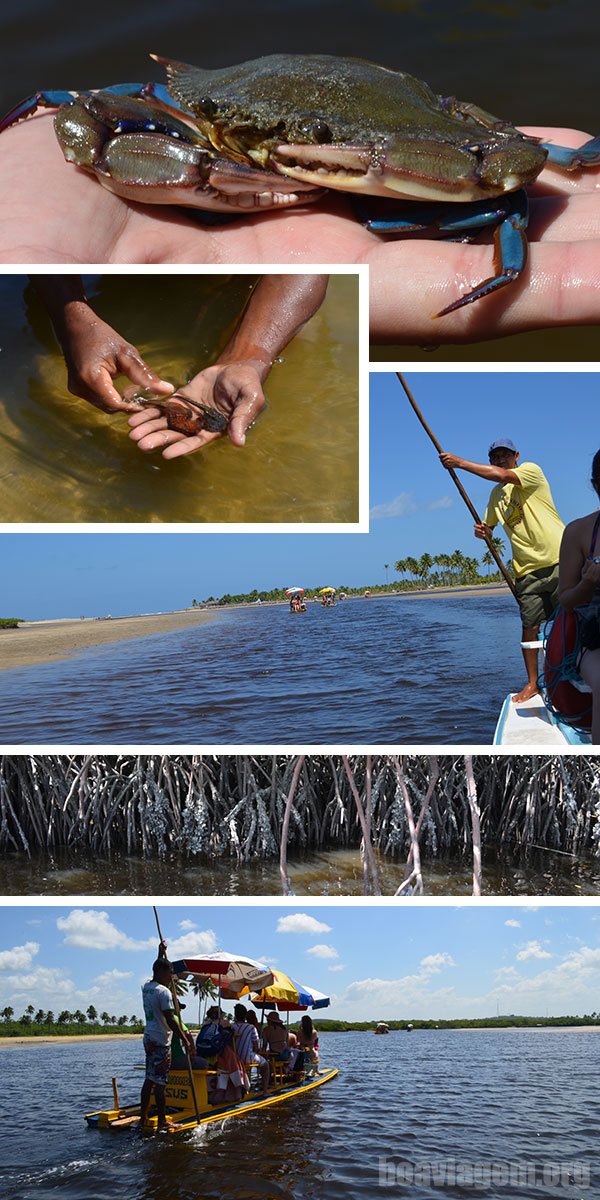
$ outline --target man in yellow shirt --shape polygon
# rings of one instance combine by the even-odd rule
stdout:
[[[548,482],[540,467],[531,461],[518,465],[519,453],[511,439],[503,438],[493,442],[489,450],[489,465],[474,463],[450,454],[440,454],[444,467],[464,470],[496,483],[490,496],[483,522],[474,526],[475,535],[483,540],[492,535],[494,527],[500,522],[511,543],[517,598],[521,613],[523,642],[538,640],[540,623],[551,616],[558,604],[558,560],[564,525],[556,510]],[[538,650],[524,648],[523,653],[528,679],[524,688],[512,698],[514,702],[522,702],[537,694]]]

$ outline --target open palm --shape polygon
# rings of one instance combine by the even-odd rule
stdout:
[[[492,250],[488,234],[472,244],[384,237],[366,231],[357,220],[348,199],[328,193],[324,201],[292,210],[254,214],[224,225],[209,226],[188,210],[131,204],[102,189],[96,180],[66,163],[54,135],[51,115],[45,112],[3,133],[0,166],[1,221],[0,226],[0,261],[27,263],[192,263],[205,264],[368,263],[370,270],[372,339],[382,341],[434,342],[471,341],[558,325],[597,323],[600,319],[600,168],[568,175],[545,169],[531,190],[530,257],[521,280],[497,293],[438,320],[432,316],[492,273]],[[573,130],[528,128],[524,131],[561,145],[579,146],[590,136]]]

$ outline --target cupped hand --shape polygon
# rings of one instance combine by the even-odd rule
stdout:
[[[227,433],[232,444],[241,448],[245,443],[247,431],[265,407],[266,403],[259,372],[251,363],[215,364],[200,372],[185,386],[178,389],[177,394],[218,410],[228,419]],[[169,459],[189,454],[220,438],[223,434],[204,431],[192,436],[186,435],[168,428],[167,419],[157,407],[150,407],[129,417],[130,437],[145,452],[161,449],[164,458]]]
[[[467,342],[553,326],[598,323],[600,317],[600,169],[565,174],[546,168],[532,187],[529,261],[518,282],[438,320],[433,315],[492,274],[493,252],[490,233],[484,232],[475,244],[463,244],[423,238],[391,238],[369,232],[357,221],[349,198],[330,193],[315,205],[245,216],[228,224],[207,226],[190,210],[127,203],[100,186],[95,179],[65,162],[55,137],[49,114],[43,113],[3,132],[0,162],[0,194],[4,198],[0,233],[0,262],[132,263],[368,263],[370,271],[372,337],[375,341],[432,343]],[[579,146],[589,138],[587,134],[567,129],[525,128],[527,132],[561,145]]]

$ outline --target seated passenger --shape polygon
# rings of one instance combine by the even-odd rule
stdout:
[[[299,1049],[304,1052],[305,1060],[312,1068],[312,1073],[316,1073],[316,1069],[318,1065],[319,1059],[318,1046],[319,1048],[318,1034],[314,1027],[313,1022],[310,1016],[306,1014],[302,1017],[300,1027],[298,1038]]]
[[[233,1038],[230,1022],[222,1013],[219,1007],[215,1005],[210,1007],[206,1013],[205,1020],[196,1038],[196,1053],[202,1057],[213,1059],[221,1052],[225,1045],[231,1042]]]
[[[179,1033],[174,1033],[171,1045],[171,1064],[174,1069],[180,1069],[188,1066],[188,1057],[181,1037]],[[189,1053],[189,1061],[193,1069],[206,1069],[208,1064],[205,1058],[196,1054]],[[182,1031],[192,1037],[188,1028],[180,1015],[180,1023]],[[180,1013],[186,1008],[186,1004],[179,1004]]]
[[[269,1081],[269,1067],[266,1059],[258,1053],[259,1045],[258,1031],[254,1024],[247,1020],[249,1015],[245,1006],[240,1003],[236,1003],[234,1011],[234,1019],[233,1030],[235,1051],[246,1068],[256,1064],[260,1069],[262,1088],[262,1094],[266,1093]]]
[[[277,1013],[273,1011],[268,1014],[263,1036],[263,1045],[272,1063],[284,1063],[289,1064],[292,1054],[289,1044],[288,1032]]]

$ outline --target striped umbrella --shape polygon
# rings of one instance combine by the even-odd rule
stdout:
[[[273,983],[264,987],[250,997],[252,1004],[258,1008],[275,1008],[279,1011],[301,1011],[310,1008],[315,1009],[328,1007],[331,999],[312,987],[307,987],[298,983],[283,972],[273,969],[272,972],[274,979]]]

